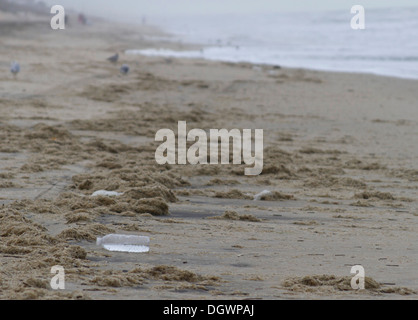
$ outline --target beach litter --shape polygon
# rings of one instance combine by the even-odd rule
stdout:
[[[263,191],[259,193],[254,196],[254,201],[257,201],[261,200],[263,196],[270,195],[272,192],[268,190],[263,190]]]
[[[293,200],[295,199],[293,195],[281,193],[281,192],[265,190],[259,193],[254,196],[254,201],[260,201],[258,200],[265,201],[278,201],[289,200]]]
[[[114,191],[100,190],[98,190],[91,195],[92,197],[103,196],[111,197],[112,196],[119,196],[123,195],[123,193],[119,193]]]
[[[96,243],[99,246],[101,246],[107,250],[112,251],[120,252],[139,253],[149,252],[149,246],[150,238],[146,236],[127,235],[119,234],[109,234],[105,236],[97,238]]]

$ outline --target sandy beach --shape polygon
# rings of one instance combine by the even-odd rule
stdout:
[[[0,136],[0,299],[363,299],[418,299],[418,197],[418,134],[418,81],[362,74],[324,72],[242,63],[235,64],[194,59],[169,59],[126,54],[126,49],[165,48],[184,50],[185,44],[149,40],[163,33],[155,28],[112,24],[97,20],[91,26],[71,25],[65,30],[53,31],[47,19],[39,18],[23,23],[5,21],[0,24]],[[178,121],[186,121],[189,129],[264,129],[264,167],[261,175],[244,176],[245,165],[157,165],[155,158],[157,131],[166,127],[176,132]],[[96,238],[111,233],[136,234],[150,237],[150,251],[146,253],[110,252],[96,245]],[[350,269],[355,265],[363,265],[366,277],[366,290],[352,290]],[[53,290],[50,285],[52,267],[56,264],[65,268],[65,290]],[[21,71],[15,80],[7,68],[13,59],[21,63]],[[116,197],[90,197],[97,189],[124,193]],[[129,74],[121,75],[118,68],[124,63],[130,66]],[[115,65],[105,59],[118,52],[121,56]],[[264,190],[271,191],[259,200],[253,198]]]

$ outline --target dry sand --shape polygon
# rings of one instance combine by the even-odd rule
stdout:
[[[4,66],[0,76],[0,227],[0,299],[360,299],[416,299],[418,295],[418,229],[417,225],[418,153],[418,98],[417,81],[358,74],[332,73],[205,61],[153,58],[123,54],[123,50],[162,46],[181,49],[182,44],[149,42],[145,36],[159,34],[152,28],[117,27],[98,21],[90,27],[73,26],[64,31],[51,31],[48,21],[0,24],[0,65]],[[188,128],[254,128],[264,129],[264,172],[258,177],[243,176],[245,165],[157,165],[154,154],[156,148],[155,133],[162,128],[176,129],[179,120],[187,121]],[[140,254],[109,252],[95,245],[96,237],[113,232],[150,236],[150,253]],[[366,290],[356,291],[350,288],[351,266],[359,264],[366,268]],[[65,267],[66,290],[57,291],[50,288],[51,268],[54,264]],[[123,76],[105,58],[121,51],[121,62],[131,65],[130,75]],[[19,61],[23,69],[15,81],[6,66],[13,60]],[[125,193],[119,197],[89,197],[93,192],[102,189]],[[254,202],[254,195],[267,189],[274,193]]]

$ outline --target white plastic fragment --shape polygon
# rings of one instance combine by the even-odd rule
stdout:
[[[254,201],[256,201],[261,200],[262,196],[264,196],[272,193],[270,192],[272,191],[267,190],[263,190],[263,191],[259,193],[254,196]]]
[[[109,196],[107,197],[114,196],[119,196],[124,194],[122,193],[120,193],[113,191],[99,190],[95,192],[90,196],[94,197],[99,196]]]
[[[119,234],[109,234],[105,236],[97,238],[96,243],[99,246],[101,246],[107,250],[112,251],[123,252],[138,253],[149,252],[149,246],[150,238],[146,236],[127,235]]]

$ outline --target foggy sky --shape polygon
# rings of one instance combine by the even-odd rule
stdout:
[[[311,10],[332,10],[336,9],[349,10],[353,5],[360,4],[366,8],[385,7],[393,7],[418,6],[417,0],[46,0],[45,2],[51,5],[58,4],[81,11],[98,16],[113,17],[117,19],[124,17],[130,19],[140,16],[166,16],[186,14],[207,14],[230,13],[254,13]]]

